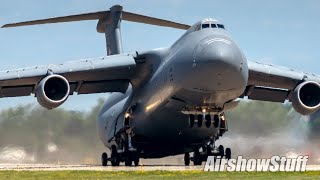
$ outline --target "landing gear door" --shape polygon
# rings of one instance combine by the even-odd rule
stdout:
[[[119,93],[112,93],[108,99],[106,105],[102,109],[103,114],[99,117],[98,122],[98,127],[100,139],[105,143],[107,143],[112,140],[115,135],[123,128],[124,128],[124,119],[125,113],[130,104],[131,103],[133,94],[131,85],[129,85],[127,90],[125,94]],[[108,104],[108,100],[112,105]]]

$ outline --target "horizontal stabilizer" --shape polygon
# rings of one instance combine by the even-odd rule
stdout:
[[[14,23],[4,25],[2,28],[6,28],[23,26],[36,25],[42,24],[57,23],[70,22],[88,20],[100,20],[107,19],[110,15],[110,11],[101,11],[99,12],[89,13],[74,15],[60,17],[56,17],[45,19],[29,21]],[[180,29],[186,30],[190,28],[190,26],[185,24],[178,23],[166,20],[141,15],[128,12],[122,11],[122,20],[126,20],[128,21],[141,23],[155,25]]]
[[[128,12],[123,12],[123,14],[122,19],[125,20],[133,22],[143,23],[146,24],[162,26],[166,27],[170,27],[179,29],[188,30],[190,27],[190,25],[183,24],[170,21],[156,18],[145,16]]]
[[[60,17],[56,17],[45,19],[29,21],[14,23],[4,25],[2,28],[6,28],[23,26],[36,25],[42,24],[57,23],[70,22],[88,20],[92,20],[101,19],[109,15],[109,11],[104,11],[100,12],[90,13],[83,14],[66,16]]]

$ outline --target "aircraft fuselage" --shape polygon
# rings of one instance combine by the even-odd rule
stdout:
[[[208,107],[216,109],[222,112],[225,104],[234,100],[240,96],[244,91],[248,80],[248,70],[246,58],[240,49],[224,29],[211,29],[207,28],[199,31],[187,32],[176,42],[169,48],[165,50],[161,50],[159,63],[152,68],[156,69],[147,83],[136,92],[131,92],[138,87],[132,84],[133,88],[130,87],[126,94],[121,96],[119,93],[113,93],[107,101],[98,121],[98,126],[100,137],[107,147],[112,146],[112,138],[123,122],[119,119],[115,120],[110,114],[116,114],[117,109],[122,109],[130,104],[135,104],[135,108],[131,115],[130,126],[137,138],[135,143],[145,147],[146,151],[152,152],[144,157],[161,157],[167,155],[178,154],[192,150],[193,145],[203,144],[217,133],[217,128],[212,127],[208,128],[204,127],[200,127],[188,128],[188,115],[182,113],[181,109],[186,106],[193,107]],[[119,110],[119,117],[124,115]],[[106,121],[109,121],[109,126],[106,126]],[[157,50],[150,52],[157,54]],[[171,149],[166,152],[166,148]],[[155,154],[155,150],[160,152]],[[115,104],[111,105],[114,100]]]

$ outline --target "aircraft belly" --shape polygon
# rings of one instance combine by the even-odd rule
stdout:
[[[197,106],[208,105],[219,107],[223,107],[223,105],[227,102],[231,100],[233,100],[239,97],[239,94],[243,94],[243,90],[244,89],[241,88],[237,89],[232,89],[223,91],[201,92],[194,90],[182,89],[177,93],[176,97],[186,102],[191,105]]]
[[[164,142],[168,143],[173,142],[186,144],[189,143],[199,142],[212,136],[216,133],[217,129],[213,127],[207,128],[203,126],[202,128],[197,127],[189,128],[188,121],[188,116],[183,114],[179,111],[175,111],[170,108],[163,106],[165,107],[159,107],[159,111],[154,111],[148,118],[142,121],[138,120],[132,122],[136,136],[146,137],[145,138],[158,143]]]

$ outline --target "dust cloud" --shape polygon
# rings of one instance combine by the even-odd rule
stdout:
[[[90,112],[79,112],[61,109],[51,110],[49,111],[35,105],[20,106],[1,111],[0,116],[0,163],[48,163],[63,164],[67,163],[82,164],[100,164],[100,156],[102,152],[108,151],[102,144],[97,136],[95,120],[103,101],[100,99],[96,106],[92,108]],[[315,123],[311,123],[320,116],[310,117],[300,115],[293,110],[290,105],[277,104],[261,102],[243,102],[235,109],[227,113],[229,131],[216,142],[216,146],[222,144],[225,148],[229,146],[232,150],[232,156],[242,155],[247,158],[263,158],[270,157],[274,155],[293,157],[300,155],[309,155],[309,164],[320,164],[320,153],[319,149],[320,145],[318,136],[319,128],[312,128]],[[142,159],[140,164],[183,165],[183,156],[179,155],[158,159]]]

